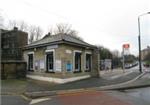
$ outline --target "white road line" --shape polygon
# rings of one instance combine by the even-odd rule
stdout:
[[[109,88],[113,89],[111,88],[116,88],[120,87],[124,85],[126,85],[135,81],[145,75],[145,73],[143,73],[139,75],[135,78],[126,82],[121,83],[117,84],[110,85],[106,86],[99,87],[99,89],[111,89]]]
[[[35,99],[31,100],[30,105],[31,105],[41,102],[49,100],[51,100],[51,98],[38,98],[40,99]]]
[[[134,71],[130,71],[123,74],[119,75],[117,75],[110,77],[110,79],[114,79],[118,78],[122,76],[125,76],[133,72]]]
[[[23,95],[20,95],[23,99],[28,101],[31,100],[27,97]]]
[[[149,73],[145,72],[147,73],[141,78],[146,78],[150,79],[150,73]]]

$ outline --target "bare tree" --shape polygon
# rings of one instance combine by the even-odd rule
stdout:
[[[50,33],[51,35],[55,32],[54,31],[53,27],[49,26],[48,29],[48,33]]]
[[[27,23],[23,21],[19,21],[18,24],[18,26],[19,30],[26,31],[28,31],[28,27]]]
[[[32,43],[34,41],[35,35],[35,29],[36,31],[35,26],[31,25],[30,27],[29,25],[29,31],[28,29],[29,37],[28,41],[29,39],[29,43]]]
[[[80,40],[84,40],[82,38],[78,36],[78,32],[75,30],[71,29],[72,26],[68,24],[61,23],[56,25],[56,29],[54,30],[54,34],[63,34],[70,35]]]
[[[67,24],[65,24],[59,23],[61,24],[57,24],[56,27],[55,34],[61,34],[59,33],[64,34],[70,34],[71,29],[71,25]]]
[[[8,24],[6,25],[6,29],[13,29],[14,27],[18,27],[17,21],[15,20],[9,20]]]
[[[41,37],[43,33],[42,29],[38,26],[39,27],[35,27],[35,40],[39,40]]]
[[[33,43],[32,42],[40,39],[43,33],[43,30],[38,26],[32,25],[28,25],[26,22],[21,20],[22,21],[10,20],[9,21],[7,25],[6,24],[6,29],[13,29],[14,27],[18,27],[19,30],[23,31],[28,32],[28,37],[29,35],[28,39],[29,43]]]
[[[60,33],[74,36],[78,34],[76,30],[71,29],[72,26],[70,24],[60,23],[61,24],[57,24],[56,27],[55,34],[59,34]]]
[[[28,31],[28,27],[27,23],[23,21],[9,20],[9,21],[6,27],[8,29],[13,29],[14,27],[18,27],[19,30],[24,31]]]
[[[1,14],[0,12],[0,28],[3,28],[4,26],[4,19]]]
[[[39,26],[37,27],[33,25],[32,24],[29,28],[28,32],[29,34],[29,43],[31,43],[40,39],[42,35],[43,31],[42,30]]]

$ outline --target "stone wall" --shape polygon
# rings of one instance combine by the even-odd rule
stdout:
[[[2,57],[1,55],[1,60],[22,60],[23,56],[22,53],[22,49],[26,44],[27,46],[28,38],[28,34],[26,32],[20,31],[19,31],[15,26],[13,30],[4,30],[6,31],[2,32],[1,37],[1,53]]]
[[[99,77],[100,68],[100,64],[99,55],[100,57],[98,49],[94,49],[92,53],[92,66],[93,64],[91,74],[92,77]]]
[[[25,78],[26,76],[26,62],[18,61],[2,61],[1,64],[1,79],[14,78]]]
[[[96,49],[94,50],[84,48],[80,47],[70,46],[72,45],[61,44],[60,46],[59,44],[57,48],[54,48],[55,54],[55,61],[57,60],[61,60],[61,72],[50,73],[46,73],[46,66],[45,53],[46,55],[45,51],[47,50],[47,47],[43,47],[29,50],[24,51],[24,58],[27,63],[28,59],[28,56],[26,55],[30,52],[34,53],[34,66],[35,66],[35,62],[39,62],[37,61],[42,60],[44,61],[44,68],[42,71],[39,67],[32,67],[34,68],[34,72],[30,72],[30,74],[32,74],[44,76],[49,77],[47,76],[51,77],[66,78],[71,77],[82,76],[86,75],[97,76],[98,74],[98,67],[99,69],[98,60],[98,51]],[[81,72],[78,73],[74,73],[74,66],[73,68],[74,62],[74,51],[81,51],[82,55],[81,53]],[[92,54],[92,68],[90,72],[85,72],[85,53],[87,52]],[[69,61],[70,64],[72,64],[72,71],[67,71],[66,69],[66,65]]]

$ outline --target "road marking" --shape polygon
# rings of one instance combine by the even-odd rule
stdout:
[[[146,78],[150,79],[150,73],[146,72],[145,71],[146,74],[141,78]]]
[[[30,105],[34,104],[45,101],[50,100],[52,99],[50,98],[38,98],[40,99],[35,99],[31,100]]]
[[[110,79],[114,79],[118,78],[122,76],[125,76],[133,72],[134,71],[131,71],[127,72],[123,74],[117,75],[110,77]]]
[[[27,100],[31,100],[29,98],[23,95],[20,95],[23,99],[29,101]]]
[[[133,79],[126,82],[121,83],[117,84],[110,85],[99,87],[99,89],[106,89],[104,90],[108,89],[117,88],[123,86],[121,85],[126,85],[135,81],[145,75],[146,73],[143,72],[143,73],[139,75]]]

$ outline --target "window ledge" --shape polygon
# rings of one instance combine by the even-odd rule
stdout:
[[[46,73],[56,73],[53,71],[46,71]]]
[[[72,73],[81,73],[81,69],[80,71],[75,71]]]
[[[34,70],[27,70],[30,72],[34,72]]]
[[[91,72],[91,70],[85,70],[85,72]]]

